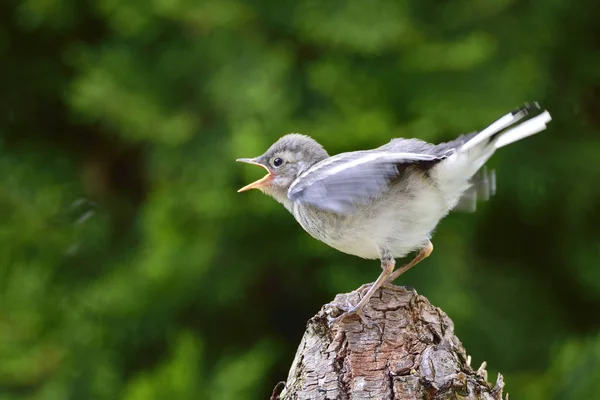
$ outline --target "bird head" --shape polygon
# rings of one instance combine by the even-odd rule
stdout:
[[[264,177],[238,190],[240,192],[252,189],[258,189],[274,198],[281,203],[285,203],[287,199],[287,192],[290,186],[301,173],[305,171],[313,165],[329,157],[327,153],[320,144],[313,139],[307,136],[299,134],[289,134],[282,137],[269,148],[263,155],[253,158],[240,158],[235,161],[257,165],[265,169],[268,173]]]

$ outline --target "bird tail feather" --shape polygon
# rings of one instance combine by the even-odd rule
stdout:
[[[507,114],[497,120],[481,131],[458,149],[462,152],[471,150],[481,144],[486,144],[494,142],[494,148],[496,149],[504,146],[539,132],[545,129],[547,124],[551,119],[550,114],[546,111],[533,117],[533,113],[540,108],[538,103],[527,104]],[[530,118],[513,128],[512,126],[526,117]]]
[[[469,209],[474,209],[473,205],[479,197],[489,197],[495,190],[495,174],[490,175],[485,171],[479,173],[487,160],[492,156],[496,149],[500,148],[546,129],[546,124],[552,119],[547,111],[541,111],[537,103],[525,105],[503,116],[478,133],[471,137],[463,144],[457,147],[457,151],[448,157],[447,161],[442,162],[435,170],[435,176],[439,185],[448,197],[449,204],[459,202],[459,209],[462,203],[469,204]],[[487,190],[488,194],[482,193],[481,188]],[[491,187],[488,183],[494,183]]]
[[[497,149],[540,132],[546,129],[546,124],[550,122],[552,118],[547,110],[542,113],[501,134],[495,144],[495,148]]]

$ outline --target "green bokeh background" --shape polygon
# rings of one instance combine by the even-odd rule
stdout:
[[[450,214],[436,230],[434,255],[401,278],[449,314],[475,365],[487,360],[493,380],[497,371],[503,372],[511,399],[594,399],[600,391],[600,2],[589,0],[454,0],[292,1],[192,0],[2,0],[0,10],[0,400],[123,399],[266,399],[278,380],[284,380],[307,321],[327,301],[377,277],[379,264],[342,254],[307,236],[281,205],[257,192],[237,194],[236,189],[262,175],[261,169],[233,163],[236,158],[257,156],[285,132],[309,133],[332,153],[380,146],[393,137],[416,137],[436,143],[478,129],[526,101],[538,100],[555,118],[546,132],[501,150],[488,164],[497,171],[498,194],[472,214]]]

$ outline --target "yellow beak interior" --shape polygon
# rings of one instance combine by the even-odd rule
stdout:
[[[266,166],[254,160],[256,159],[241,158],[236,160],[238,162],[242,162],[250,164],[259,166],[267,170],[267,174],[262,178],[239,189],[238,192],[246,191],[252,189],[258,189],[270,180],[271,180],[273,176]]]

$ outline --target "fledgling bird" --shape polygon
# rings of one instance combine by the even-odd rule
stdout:
[[[505,115],[481,131],[463,135],[452,141],[435,145],[416,139],[397,138],[376,149],[343,153],[330,157],[322,146],[310,137],[298,134],[288,134],[279,139],[262,155],[255,158],[241,158],[236,161],[262,166],[268,172],[265,177],[242,188],[240,192],[255,188],[274,198],[288,209],[304,229],[315,238],[342,252],[368,259],[380,259],[382,272],[358,304],[349,306],[334,321],[356,313],[365,324],[370,325],[361,312],[363,307],[381,286],[391,282],[432,253],[433,246],[430,240],[435,226],[466,196],[472,195],[476,175],[497,149],[544,130],[551,117],[547,111],[541,111],[537,103],[525,105]],[[396,258],[404,257],[414,251],[419,252],[411,261],[394,271]]]

